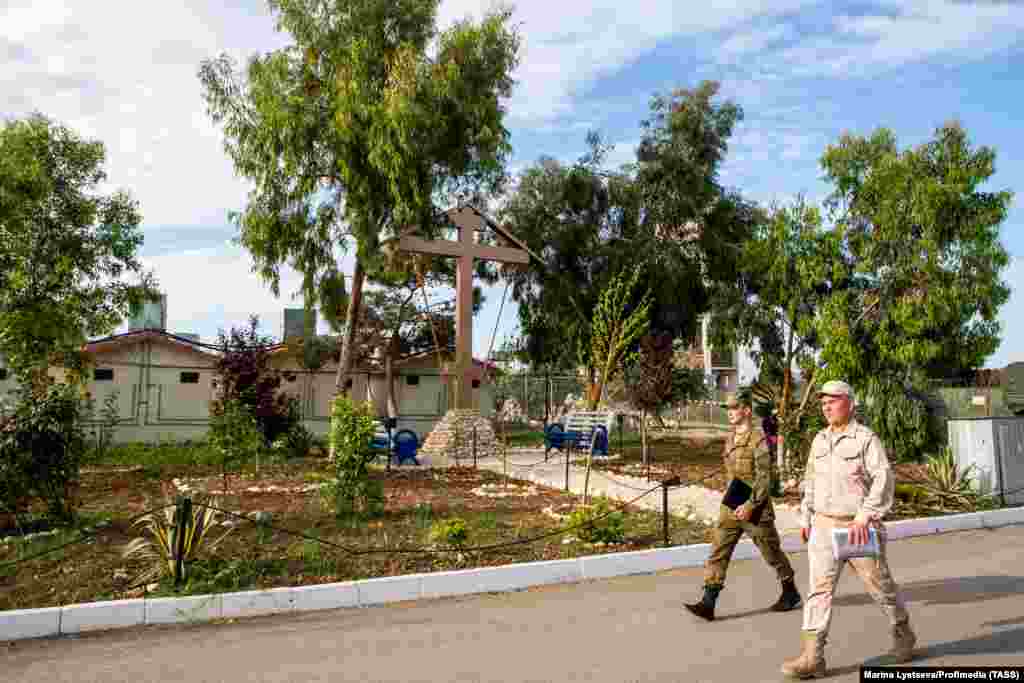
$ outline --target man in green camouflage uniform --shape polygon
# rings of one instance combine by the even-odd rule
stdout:
[[[719,519],[714,532],[714,544],[705,566],[704,595],[700,602],[684,605],[690,612],[708,621],[713,621],[716,601],[725,583],[728,566],[736,546],[744,533],[748,534],[756,545],[765,561],[775,570],[782,585],[782,594],[770,608],[774,611],[788,611],[799,607],[802,600],[794,582],[794,571],[786,555],[782,550],[771,500],[771,462],[766,434],[752,424],[752,400],[749,390],[733,395],[722,405],[728,409],[729,421],[733,428],[726,440],[723,452],[725,467],[729,480],[738,479],[753,489],[749,500],[733,510],[723,504],[720,508]],[[760,507],[760,517],[755,525],[750,519]]]

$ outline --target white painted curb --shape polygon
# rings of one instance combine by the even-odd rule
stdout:
[[[710,543],[589,556],[572,559],[527,563],[463,570],[387,577],[348,582],[213,595],[109,601],[36,609],[0,611],[0,642],[153,624],[190,623],[238,617],[379,605],[395,602],[519,590],[537,586],[657,572],[679,568],[703,566],[711,549]],[[942,533],[1024,524],[1024,507],[929,518],[914,519],[885,523],[890,540]],[[743,540],[736,549],[733,559],[753,559],[761,555],[751,541]],[[789,535],[782,538],[782,548],[790,554],[806,550],[798,536]]]

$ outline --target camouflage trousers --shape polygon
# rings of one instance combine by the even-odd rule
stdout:
[[[762,557],[776,572],[780,582],[792,579],[795,574],[787,556],[782,550],[780,537],[776,528],[773,506],[768,501],[757,524],[739,520],[731,509],[723,505],[720,510],[719,519],[714,531],[713,546],[705,567],[704,586],[724,586],[729,564],[735,548],[744,533],[748,535],[759,550]]]
[[[886,537],[884,523],[873,524],[878,536],[880,553],[878,557],[849,558],[840,563],[834,559],[832,545],[832,530],[837,526],[846,526],[848,522],[816,514],[813,521],[811,536],[808,545],[810,576],[810,586],[804,609],[803,630],[817,632],[822,640],[826,640],[831,623],[833,600],[844,564],[849,563],[864,584],[869,594],[887,616],[892,626],[908,622],[909,616],[898,587],[890,572],[886,556]]]

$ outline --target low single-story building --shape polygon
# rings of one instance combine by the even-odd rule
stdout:
[[[193,440],[203,438],[208,428],[210,404],[215,395],[215,367],[220,353],[194,339],[155,329],[141,329],[89,342],[84,349],[94,367],[86,388],[96,402],[97,411],[101,411],[108,396],[116,393],[119,421],[113,437],[116,442]],[[448,409],[450,398],[442,367],[452,356],[431,351],[396,359],[392,367],[399,429],[412,429],[423,440]],[[271,348],[271,365],[286,375],[281,390],[297,398],[305,426],[320,437],[328,433],[331,399],[335,392],[337,363],[329,360],[316,371],[305,370],[284,345]],[[387,414],[384,364],[371,360],[353,371],[351,396],[372,402],[379,417]],[[474,391],[474,403],[484,415],[493,415],[493,390],[486,377]],[[8,372],[0,375],[0,394],[16,388]],[[54,368],[50,373],[60,382],[64,378],[63,368]]]

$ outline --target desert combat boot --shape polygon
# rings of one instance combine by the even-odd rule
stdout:
[[[889,665],[908,663],[914,658],[914,648],[917,641],[915,634],[910,625],[908,620],[892,627],[892,647],[888,653],[880,658],[878,665]]]
[[[800,655],[783,663],[781,671],[787,677],[799,679],[822,678],[826,672],[826,663],[824,657],[824,651],[825,639],[814,631],[801,631],[802,649]]]

